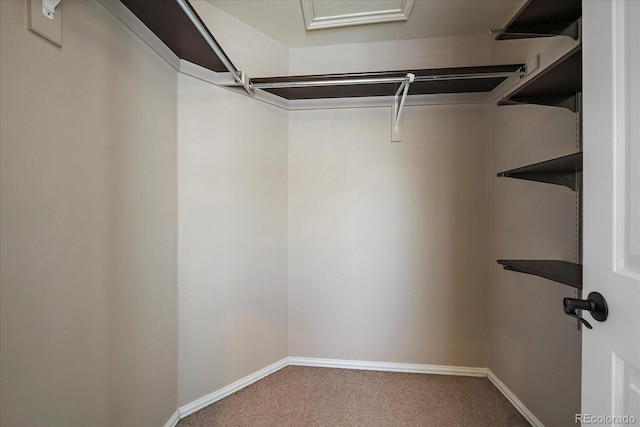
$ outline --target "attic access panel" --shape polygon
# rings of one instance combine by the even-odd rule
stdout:
[[[467,74],[481,74],[517,72],[522,69],[523,64],[511,64],[507,65],[447,68],[361,73],[294,76],[263,78],[251,78],[251,84],[290,82],[299,82],[323,80],[336,81],[348,79],[357,79],[405,77],[409,72],[418,76],[441,76]],[[393,96],[399,87],[400,83],[390,82],[392,83],[354,84],[330,86],[317,86],[286,88],[268,88],[262,89],[277,96],[290,100],[363,97],[382,96]],[[509,77],[478,77],[450,80],[416,81],[410,85],[408,95],[413,95],[457,93],[490,92]]]
[[[535,37],[554,36],[560,33],[581,17],[582,13],[581,0],[529,0],[511,20],[504,29],[496,36],[495,40],[504,40],[528,38]]]
[[[151,30],[167,47],[181,59],[185,60],[216,72],[227,72],[228,70],[211,48],[179,5],[175,0],[120,0],[127,8]],[[201,23],[201,19],[187,1],[186,3]],[[204,29],[208,28],[203,23]]]

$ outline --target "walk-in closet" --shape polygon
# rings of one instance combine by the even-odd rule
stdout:
[[[0,261],[0,425],[5,426],[114,426],[279,425],[524,425],[558,427],[600,422],[604,425],[640,422],[640,312],[640,206],[638,98],[640,2],[592,0],[0,0]]]

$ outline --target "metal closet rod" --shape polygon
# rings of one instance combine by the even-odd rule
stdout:
[[[400,77],[383,77],[361,78],[326,79],[302,81],[293,81],[265,82],[261,83],[249,82],[249,89],[256,89],[294,88],[324,86],[357,85],[393,83],[401,83],[410,81],[408,76]],[[517,76],[522,77],[526,75],[526,69],[524,66],[516,71],[507,72],[475,73],[444,75],[431,75],[415,76],[414,82],[456,80],[486,78],[497,78]]]
[[[229,72],[233,74],[234,80],[238,83],[242,83],[242,73],[236,69],[236,68],[231,62],[222,49],[211,35],[189,4],[184,0],[176,0],[185,13],[202,36]]]

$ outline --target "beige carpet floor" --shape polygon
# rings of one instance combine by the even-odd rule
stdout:
[[[508,427],[529,426],[527,422],[493,385],[485,378],[367,371],[289,366],[181,420],[177,427],[210,426],[299,427],[316,426],[401,426],[424,427],[469,426]]]

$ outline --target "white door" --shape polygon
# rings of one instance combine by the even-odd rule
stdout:
[[[583,327],[582,404],[582,424],[629,425],[640,425],[640,0],[584,0],[583,5],[583,61],[584,197],[584,298],[592,291],[599,291],[608,302],[609,318],[600,324],[584,311],[584,316],[593,326],[592,331]]]

